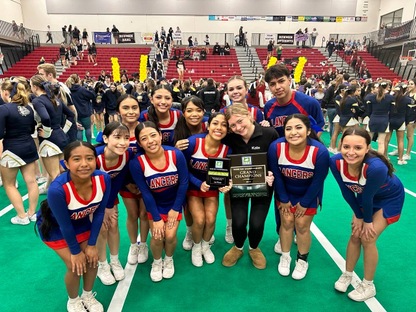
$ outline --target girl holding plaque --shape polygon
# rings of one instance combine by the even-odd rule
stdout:
[[[290,254],[294,230],[296,230],[298,250],[296,266],[292,274],[293,279],[299,280],[304,278],[308,269],[308,264],[307,260],[311,243],[310,226],[319,206],[322,202],[324,181],[328,173],[329,167],[329,154],[326,147],[320,142],[311,126],[309,118],[302,114],[294,114],[287,117],[283,125],[285,137],[277,140],[270,145],[268,156],[268,162],[275,178],[274,184],[276,203],[280,213],[281,225],[279,234],[282,248],[282,255],[277,269],[282,276],[289,276],[291,259]]]
[[[258,197],[230,198],[232,214],[232,234],[235,244],[223,257],[222,264],[227,267],[234,266],[243,255],[243,250],[245,241],[248,236],[249,244],[249,254],[255,267],[259,269],[266,269],[266,259],[258,246],[263,236],[264,226],[265,220],[269,209],[272,196],[271,191],[267,197]],[[231,133],[230,132],[222,142],[229,146],[235,154],[248,154],[267,153],[270,144],[277,139],[278,135],[276,131],[272,128],[260,126],[253,118],[245,104],[235,103],[227,108],[226,116]],[[273,182],[273,178],[270,171],[265,178],[268,185],[271,186]],[[251,201],[250,214],[249,211],[249,202]],[[249,231],[246,230],[249,223]]]
[[[211,115],[208,121],[208,134],[192,136],[189,139],[189,145],[187,149],[183,151],[188,164],[190,183],[188,189],[187,196],[188,207],[191,213],[193,221],[192,226],[193,247],[192,248],[192,264],[197,267],[202,267],[204,258],[206,263],[210,264],[215,261],[215,257],[210,248],[209,242],[214,232],[219,202],[218,203],[219,191],[225,193],[231,189],[232,183],[230,179],[229,184],[218,188],[206,182],[207,176],[207,172],[209,169],[208,158],[214,158],[221,162],[221,158],[225,158],[229,152],[229,147],[220,142],[227,135],[228,129],[228,124],[224,114],[215,112]]]

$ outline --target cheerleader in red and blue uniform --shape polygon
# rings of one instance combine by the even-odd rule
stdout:
[[[404,202],[404,188],[401,182],[393,173],[393,167],[385,156],[371,149],[371,137],[364,129],[357,127],[346,129],[341,140],[341,153],[332,157],[330,163],[331,170],[340,188],[344,198],[353,211],[352,229],[347,248],[346,269],[335,284],[335,289],[341,292],[346,292],[352,280],[352,276],[362,248],[364,252],[364,278],[355,289],[348,294],[349,298],[355,301],[364,301],[376,295],[376,290],[373,281],[378,261],[377,240],[387,226],[399,220]]]
[[[247,97],[249,93],[246,80],[241,76],[237,75],[230,78],[227,83],[227,93],[231,101],[237,103],[241,103],[247,106],[248,110],[255,121],[263,126],[264,118],[263,113],[258,106],[251,105],[247,100]],[[221,111],[225,113],[227,108],[223,108]],[[271,125],[267,121],[267,126]]]
[[[187,149],[189,145],[189,137],[193,135],[198,135],[205,136],[207,128],[207,119],[204,115],[205,110],[203,101],[198,97],[194,95],[190,95],[182,100],[182,115],[179,119],[174,131],[174,139],[175,147],[182,151]],[[193,224],[192,216],[188,208],[184,207],[184,215],[187,231],[182,244],[183,250],[191,250],[193,245],[192,230],[192,222]]]
[[[148,258],[148,251],[147,240],[149,229],[149,223],[145,206],[140,192],[135,184],[130,172],[128,172],[124,183],[120,190],[120,194],[127,211],[127,230],[130,242],[130,246],[127,260],[129,264],[145,263]],[[135,155],[137,153],[138,149],[137,141],[135,135],[135,129],[139,124],[138,119],[140,114],[139,103],[135,97],[129,94],[124,94],[117,100],[117,111],[123,124],[126,125],[129,130],[129,145],[128,149]],[[139,226],[138,221],[140,218],[140,235],[138,238]]]
[[[206,182],[208,158],[226,158],[230,152],[228,147],[220,142],[227,135],[228,129],[228,124],[224,114],[216,112],[211,114],[208,123],[208,133],[204,136],[191,136],[189,139],[189,147],[183,151],[188,164],[190,182],[187,194],[187,207],[190,211],[193,219],[192,230],[193,243],[191,260],[194,266],[201,267],[204,259],[206,263],[210,264],[215,261],[215,257],[210,248],[209,242],[214,232],[219,202],[218,203],[219,192],[228,192],[232,185],[231,180],[229,185],[224,186],[220,188],[210,185]]]
[[[173,277],[174,273],[173,254],[175,250],[177,242],[177,231],[182,215],[182,211],[186,198],[186,193],[188,186],[188,171],[185,158],[179,150],[173,147],[166,146],[162,146],[162,134],[153,122],[148,121],[140,123],[136,129],[136,137],[139,145],[144,151],[144,153],[139,153],[130,163],[130,171],[134,173],[133,178],[142,194],[148,215],[152,234],[150,246],[154,260],[150,274],[152,281],[157,282],[162,280],[162,278],[168,279]],[[164,249],[165,257],[162,262],[162,253]]]
[[[154,89],[150,98],[152,104],[147,111],[143,111],[140,115],[139,122],[147,121],[147,120],[151,121],[157,125],[160,129],[162,133],[162,144],[172,146],[174,146],[174,130],[179,119],[182,114],[180,110],[172,108],[173,97],[172,96],[172,91],[170,87],[166,85],[160,84]]]
[[[118,122],[111,122],[104,128],[102,139],[105,144],[97,147],[97,169],[107,173],[111,178],[111,193],[105,211],[105,216],[103,225],[98,238],[97,245],[99,256],[99,265],[97,275],[104,285],[111,285],[118,281],[124,279],[125,275],[123,268],[120,263],[119,258],[120,235],[118,223],[118,199],[117,195],[123,185],[124,185],[129,163],[133,155],[132,151],[128,149],[129,143],[129,129],[124,125]],[[106,249],[107,243],[110,250],[110,264],[107,263]]]
[[[86,142],[76,141],[67,145],[64,151],[65,166],[68,170],[60,175],[52,182],[48,191],[47,201],[42,202],[41,207],[37,214],[37,227],[41,238],[47,246],[53,249],[64,262],[67,269],[65,277],[65,282],[68,294],[67,311],[80,311],[86,308],[90,311],[103,311],[103,306],[96,300],[92,290],[97,273],[98,261],[98,254],[96,243],[103,221],[105,208],[111,191],[111,183],[110,178],[106,173],[96,170],[96,152],[94,147]],[[83,279],[83,292],[80,299],[79,290],[81,275]]]
[[[290,265],[291,261],[290,252],[293,236],[293,232],[296,228],[298,249],[296,265],[291,278],[298,280],[303,279],[306,275],[308,268],[307,260],[311,244],[311,237],[310,228],[313,218],[322,202],[324,182],[329,170],[329,154],[325,146],[320,142],[315,133],[311,128],[311,123],[308,117],[302,114],[294,114],[286,118],[284,124],[285,137],[277,140],[271,144],[268,153],[268,162],[275,178],[274,185],[275,195],[279,211],[281,222],[279,234],[282,248],[282,255],[277,269],[282,276],[288,276],[290,272]]]

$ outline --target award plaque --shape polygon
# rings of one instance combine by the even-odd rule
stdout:
[[[207,172],[206,183],[212,187],[219,187],[228,186],[229,184],[230,158],[208,158]]]
[[[267,167],[267,153],[257,153],[255,154],[242,154],[230,155],[231,161],[231,169],[230,171],[233,184],[231,191],[231,198],[254,197],[267,197],[269,194],[269,189],[266,183]]]

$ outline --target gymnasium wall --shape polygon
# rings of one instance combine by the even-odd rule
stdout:
[[[56,0],[4,0],[0,14],[0,19],[8,21],[11,15],[18,22],[22,19],[26,27],[37,30],[46,30],[46,26],[50,25],[52,30],[59,31],[63,25],[75,25],[82,29],[85,28],[89,31],[103,31],[115,24],[120,31],[153,32],[162,26],[166,28],[179,26],[183,32],[201,33],[201,41],[203,33],[238,33],[239,26],[243,26],[250,40],[252,33],[294,33],[300,28],[317,28],[320,35],[318,43],[324,35],[327,39],[330,34],[360,34],[376,30],[379,23],[379,15],[404,7],[404,19],[411,19],[413,15],[414,1],[368,0],[295,0],[291,1],[277,0],[272,1],[268,0],[245,1],[245,6],[241,5],[242,0],[231,0],[227,1],[219,0],[200,1],[190,0],[113,0],[109,1],[97,0],[72,0],[68,1]],[[367,16],[367,22],[280,22],[258,21],[209,21],[208,15],[303,15],[316,15],[325,16],[326,12],[330,16]],[[21,19],[18,13],[21,1]],[[63,14],[63,12],[71,12],[74,14]],[[106,14],[97,14],[98,10]],[[119,15],[109,13],[117,11]],[[134,16],[129,12],[137,12]],[[181,13],[186,15],[177,15]]]

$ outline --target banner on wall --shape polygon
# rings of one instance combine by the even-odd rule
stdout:
[[[111,44],[111,33],[109,32],[94,32],[93,36],[94,38],[94,42],[97,44]]]
[[[275,39],[275,34],[270,33],[266,33],[265,36],[265,41],[269,42],[270,41],[274,41]]]
[[[182,39],[182,32],[180,31],[178,32],[174,32],[172,35],[173,40],[181,41]]]
[[[293,45],[294,43],[294,34],[279,34],[278,32],[277,37],[277,43],[280,44],[289,44]]]
[[[119,35],[119,43],[135,43],[135,36],[134,32],[130,32],[128,33],[124,32],[120,32]]]
[[[152,33],[141,33],[142,41],[147,44],[148,43],[153,43],[154,39],[154,34]]]
[[[209,21],[263,21],[263,20],[267,21],[290,22],[367,22],[367,17],[363,16],[346,16],[348,17],[340,16],[227,16],[209,15],[208,17]]]

